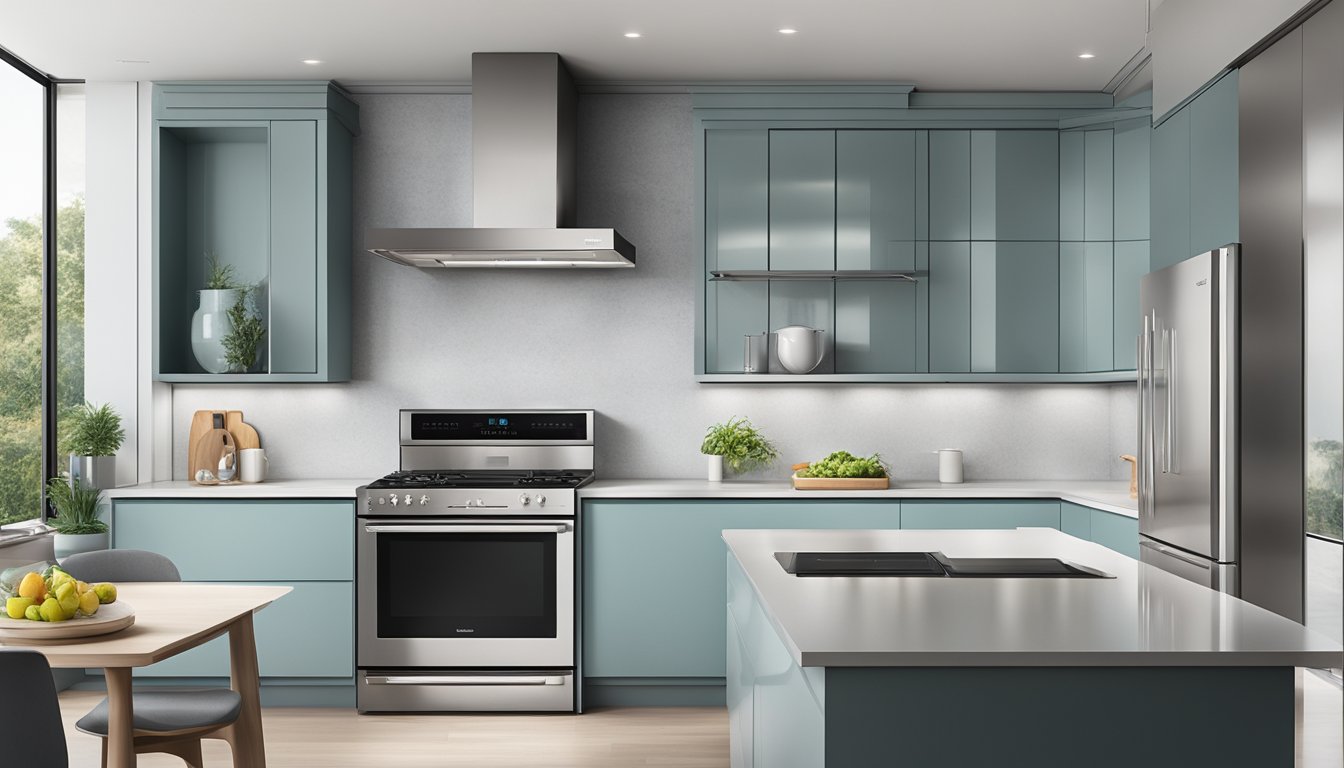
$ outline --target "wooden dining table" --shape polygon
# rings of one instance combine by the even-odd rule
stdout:
[[[25,647],[41,652],[53,668],[103,668],[109,699],[107,749],[107,768],[130,768],[136,765],[133,724],[132,670],[158,662],[228,633],[231,688],[241,696],[241,711],[233,726],[234,766],[265,768],[265,756],[260,706],[259,674],[252,614],[291,591],[291,587],[163,582],[118,584],[118,599],[134,609],[135,624],[112,634],[77,639],[44,641],[1,639],[3,647]]]

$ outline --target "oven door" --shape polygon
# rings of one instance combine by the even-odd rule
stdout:
[[[560,667],[574,667],[574,524],[572,520],[437,519],[429,520],[357,519],[357,665],[363,668]]]

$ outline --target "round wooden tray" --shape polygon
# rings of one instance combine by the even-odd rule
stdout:
[[[41,622],[10,618],[6,615],[0,616],[0,639],[29,642],[53,641],[83,638],[117,632],[134,624],[135,616],[133,608],[121,601],[101,606],[93,617],[79,617],[63,622]]]

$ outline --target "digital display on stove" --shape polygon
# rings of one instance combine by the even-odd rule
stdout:
[[[500,440],[541,441],[588,440],[587,415],[583,413],[513,413],[509,412],[487,413],[440,413],[425,412],[411,414],[411,440]]]

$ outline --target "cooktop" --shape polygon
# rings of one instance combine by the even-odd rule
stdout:
[[[432,471],[417,470],[394,472],[367,485],[371,489],[475,488],[576,488],[593,481],[594,473],[590,470],[440,470]]]
[[[950,558],[939,552],[777,552],[775,557],[786,571],[800,577],[875,576],[899,577],[1006,578],[1056,577],[1061,578],[1115,578],[1109,574],[1057,558]]]

